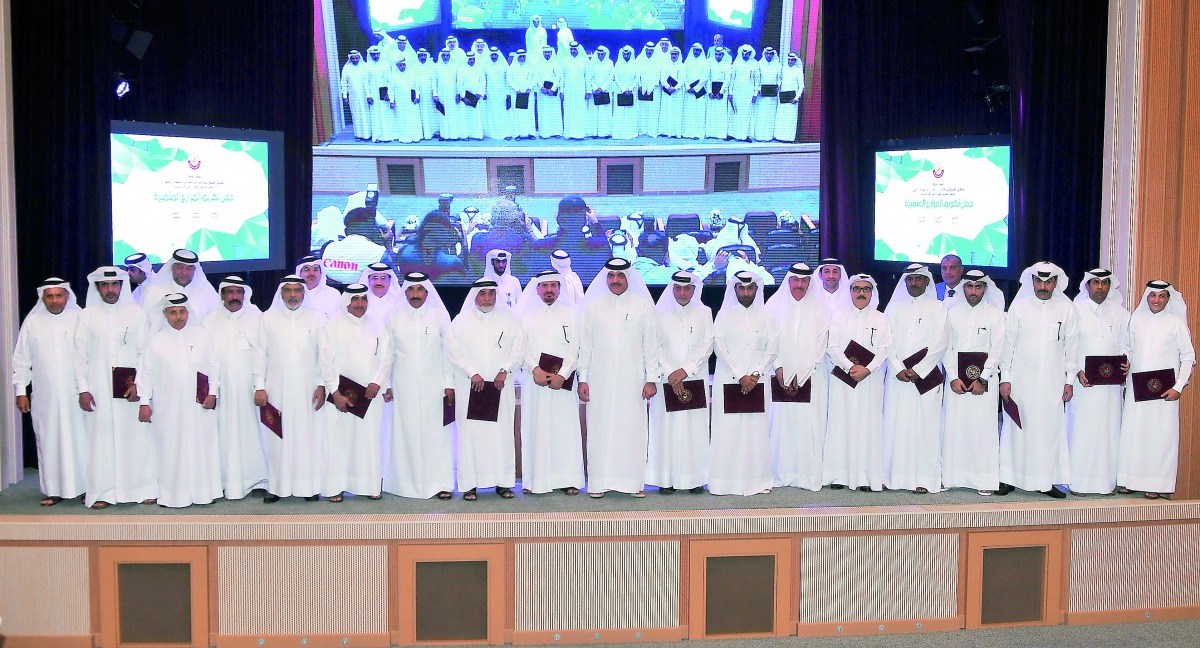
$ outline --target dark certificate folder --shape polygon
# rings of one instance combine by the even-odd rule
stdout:
[[[283,434],[282,413],[275,407],[269,403],[260,408],[260,422],[279,438],[283,439]]]
[[[664,397],[665,408],[667,413],[682,411],[702,409],[707,408],[706,388],[704,379],[682,381],[683,396],[677,396],[669,383],[663,383],[661,387]]]
[[[710,85],[710,91],[713,98],[719,99],[723,97],[722,93],[724,82],[717,81],[713,81]]]
[[[638,95],[638,101],[654,101],[654,95],[653,91],[647,92],[643,92],[639,90]]]
[[[558,374],[561,370],[564,360],[560,357],[545,353],[540,354],[538,365],[542,370],[552,374]],[[563,389],[570,390],[574,383],[575,371],[568,376],[564,377]]]
[[[865,367],[874,359],[875,354],[859,344],[852,339],[847,345],[844,353],[853,365],[860,365]],[[856,388],[858,384],[849,374],[838,366],[834,366],[831,372],[831,374],[852,388]]]
[[[1135,402],[1161,399],[1167,390],[1172,389],[1176,380],[1174,368],[1132,373],[1131,378]]]
[[[440,100],[436,99],[434,101],[436,110],[441,114],[445,116],[445,108],[443,103]]]
[[[688,91],[695,96],[695,98],[699,99],[705,97],[707,94],[706,90],[702,87]]]
[[[669,87],[674,88],[678,85],[678,81],[672,76],[668,76],[666,80]]]
[[[799,386],[781,385],[776,377],[772,374],[771,383],[771,397],[773,402],[780,403],[811,403],[811,398],[812,383],[811,378]]]
[[[542,85],[542,88],[548,91],[551,91],[555,85],[553,81],[544,81]]]
[[[209,383],[209,377],[205,374],[201,372],[197,372],[196,389],[196,402],[202,405],[210,394]]]
[[[796,97],[796,91],[784,91],[779,94],[779,99],[780,103],[791,103]]]
[[[479,101],[479,95],[478,95],[467,90],[464,94],[463,101],[466,105],[473,108],[476,107]]]
[[[366,397],[366,387],[348,378],[343,375],[339,375],[339,382],[337,392],[348,400],[348,405],[347,412],[361,419],[364,419],[372,401]],[[333,403],[333,394],[328,394],[327,399],[328,403]]]
[[[419,101],[418,97],[417,92],[415,89],[411,89],[413,90],[410,90],[410,98],[412,103],[418,103]]]
[[[477,392],[471,389],[469,396],[466,416],[468,420],[473,420],[493,422],[498,422],[501,393],[501,390],[496,388],[493,382],[485,381],[482,391]]]
[[[969,387],[972,382],[980,378],[988,355],[986,352],[958,352],[957,363],[958,378],[963,382],[965,386]]]
[[[380,101],[390,101],[389,93],[389,89],[386,87],[378,87],[378,94]]]
[[[626,92],[624,93],[619,93],[617,97],[617,106],[622,107],[628,107],[634,105],[634,98],[632,92]]]
[[[940,367],[936,366],[924,377],[919,376],[913,383],[922,395],[935,388],[944,382],[945,377]],[[928,347],[922,349],[902,361],[906,369],[911,369],[925,358],[928,353]]]
[[[611,102],[611,98],[609,92],[599,92],[593,94],[594,105],[599,106],[609,105]]]
[[[1084,372],[1088,382],[1094,385],[1123,385],[1127,374],[1120,368],[1128,359],[1125,355],[1096,356],[1090,355],[1085,357]]]
[[[515,99],[515,109],[526,110],[529,108],[529,103],[530,93],[526,92],[517,92]]]
[[[723,384],[724,406],[724,412],[728,414],[743,413],[765,413],[765,388],[760,381],[749,393],[743,394],[741,383]]]
[[[771,97],[776,97],[778,94],[778,84],[761,84],[761,94],[764,98]]]
[[[1019,409],[1015,401],[1011,398],[1006,400],[1001,397],[1002,409],[1019,429],[1022,427]]]
[[[455,422],[455,410],[454,405],[448,396],[443,396],[442,426],[446,426],[454,422]]]
[[[136,377],[136,369],[129,367],[112,367],[112,397],[118,399],[126,399],[125,394],[128,388],[135,385]]]

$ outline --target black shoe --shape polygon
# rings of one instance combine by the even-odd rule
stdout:
[[[1046,495],[1052,498],[1058,499],[1062,499],[1066,498],[1066,493],[1052,486],[1049,490],[1041,492]]]
[[[861,486],[857,488],[859,489],[857,490],[864,492],[870,492],[871,488],[868,486]]]
[[[670,495],[675,493],[676,489],[672,487],[660,487],[658,490],[659,494],[664,495]]]
[[[268,504],[272,504],[280,501],[280,497],[276,495],[272,494],[267,494],[263,499],[263,503]]]
[[[1009,494],[1015,490],[1015,487],[1009,484],[1004,483],[1000,483],[998,488],[995,492],[996,495],[1001,496],[1005,496]]]
[[[320,500],[320,495],[318,494],[314,494],[316,495],[310,496],[305,498],[306,501],[311,502],[316,502]]]
[[[703,494],[704,490],[704,486],[698,486],[690,489],[689,492],[692,494]]]
[[[833,490],[841,490],[846,488],[846,486],[842,484],[831,484],[830,487]]]
[[[255,497],[262,498],[268,496],[269,492],[265,489],[261,488],[256,488],[251,491],[250,496]]]

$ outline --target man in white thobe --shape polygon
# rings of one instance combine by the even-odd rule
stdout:
[[[579,397],[586,404],[588,477],[589,497],[600,498],[609,490],[644,497],[648,427],[645,401],[655,395],[658,364],[658,343],[653,301],[640,276],[627,259],[613,258],[608,260],[585,292],[582,338],[579,349]]]
[[[964,271],[961,258],[954,254],[948,254],[941,259],[940,270],[943,281],[936,284],[937,299],[944,302],[948,308],[962,302],[965,297],[962,291],[961,283]]]
[[[271,306],[261,317],[258,339],[254,347],[253,366],[255,395],[254,404],[261,408],[271,405],[280,412],[281,430],[278,434],[265,425],[262,434],[268,457],[268,494],[263,501],[268,504],[278,502],[281,497],[303,497],[310,501],[319,501],[321,489],[320,481],[324,454],[322,415],[320,411],[325,404],[326,394],[319,367],[319,340],[324,318],[318,311],[302,307],[306,293],[304,280],[297,275],[288,275],[281,280]]]
[[[999,495],[1006,495],[1015,488],[1041,492],[1054,498],[1063,498],[1066,494],[1054,485],[1070,483],[1064,403],[1071,401],[1077,368],[1079,336],[1075,305],[1063,294],[1065,275],[1059,266],[1041,261],[1022,272],[1021,287],[1009,310],[1006,320],[1006,340],[1001,362],[1000,397],[1016,404],[1021,422],[1019,427],[1010,415],[1005,414],[1001,434]]]
[[[509,68],[498,47],[491,47],[484,65],[486,81],[484,93],[485,98],[481,103],[483,123],[483,138],[488,139],[509,139],[512,135],[510,118],[512,97],[510,93],[508,76]]]
[[[998,403],[997,372],[1005,338],[1004,295],[983,271],[973,270],[966,273],[961,287],[964,294],[964,301],[947,311],[948,347],[943,358],[948,389],[943,401],[942,485],[947,489],[959,487],[977,489],[981,495],[992,495],[999,485],[999,439],[996,418]],[[983,354],[982,363],[977,356],[962,356],[962,354]]]
[[[612,88],[613,114],[612,139],[617,140],[635,139],[638,135],[638,114],[637,97],[640,74],[634,58],[634,49],[629,46],[623,46],[619,52],[614,67],[614,79]],[[623,101],[629,105],[622,105]]]
[[[777,116],[779,99],[778,95],[782,80],[783,68],[773,48],[768,47],[764,49],[762,56],[758,63],[759,80],[760,86],[759,99],[755,104],[753,111],[753,140],[758,141],[772,141],[775,136],[775,124]]]
[[[507,76],[508,84],[513,96],[513,106],[510,112],[512,119],[512,134],[513,139],[533,138],[537,133],[535,118],[536,114],[536,98],[538,82],[536,78],[534,66],[527,62],[527,55],[525,50],[518,50],[513,65],[509,67]],[[525,107],[521,108],[518,104],[520,99],[518,95],[525,95]]]
[[[551,266],[555,272],[562,276],[562,289],[570,293],[571,303],[578,304],[583,302],[584,290],[580,277],[572,268],[572,261],[569,253],[562,249],[553,251],[550,260]]]
[[[582,439],[579,402],[572,387],[578,378],[575,374],[582,335],[581,310],[574,301],[571,293],[563,289],[565,279],[554,271],[543,271],[533,276],[523,291],[517,312],[524,332],[526,369],[522,379],[521,428],[522,482],[524,491],[539,494],[558,489],[568,495],[576,495],[585,483]],[[547,356],[549,364],[541,361]]]
[[[461,109],[461,103],[457,102],[457,77],[458,63],[452,59],[451,52],[447,49],[443,49],[439,54],[438,62],[434,65],[431,73],[432,79],[432,89],[435,108],[441,115],[440,140],[456,140],[464,138]]]
[[[81,310],[69,283],[59,277],[45,279],[37,289],[38,301],[21,325],[12,358],[15,407],[22,413],[31,414],[37,449],[39,484],[42,493],[41,506],[52,506],[64,500],[78,497],[87,491],[86,475],[88,439],[83,416],[78,404],[72,355],[76,326]],[[28,394],[31,383],[36,385],[36,393]]]
[[[483,135],[482,112],[483,108],[482,99],[486,94],[486,77],[475,53],[470,51],[466,56],[466,63],[458,68],[456,79],[456,93],[455,102],[459,104],[459,113],[461,121],[460,139],[482,140]],[[470,102],[472,96],[475,101],[474,107]]]
[[[136,304],[141,304],[141,297],[144,292],[157,281],[158,277],[153,270],[152,264],[146,254],[138,252],[127,256],[121,266],[128,274],[131,288],[131,296]]]
[[[850,291],[849,276],[843,264],[837,258],[826,258],[821,260],[815,271],[817,278],[821,281],[815,293],[824,300],[833,314],[850,307],[852,303]]]
[[[455,487],[453,456],[453,425],[443,425],[443,403],[445,399],[452,406],[459,395],[454,391],[453,374],[445,353],[451,322],[446,308],[432,283],[424,273],[410,272],[405,275],[400,292],[406,299],[388,315],[387,324],[393,351],[391,394],[394,405],[390,429],[385,429],[384,491],[403,497],[427,499],[436,495],[440,499],[449,500]]]
[[[165,326],[165,320],[159,317],[155,307],[167,293],[182,293],[188,296],[190,314],[199,321],[220,304],[220,299],[215,289],[208,280],[195,252],[185,249],[176,249],[168,261],[159,268],[154,284],[144,291],[141,306],[147,315],[151,332],[155,332]]]
[[[817,492],[822,487],[822,461],[827,411],[827,377],[824,368],[831,318],[830,310],[816,294],[812,281],[813,270],[803,263],[796,263],[789,268],[782,286],[767,302],[766,309],[774,320],[779,333],[778,355],[775,362],[772,391],[778,388],[790,396],[802,390],[809,394],[807,402],[772,402],[770,406],[770,432],[773,486],[792,486]]]
[[[1127,346],[1125,341],[1130,315],[1123,305],[1123,298],[1117,278],[1107,269],[1098,268],[1086,272],[1074,301],[1079,330],[1078,357],[1075,364],[1079,369],[1073,382],[1073,396],[1067,407],[1067,437],[1071,480],[1070,489],[1073,494],[1112,494],[1116,486],[1118,448],[1120,436],[1123,385],[1092,384],[1085,372],[1088,356],[1119,356]],[[1109,363],[1108,370],[1109,376],[1120,368]]]
[[[713,51],[708,70],[709,86],[709,93],[705,100],[707,104],[705,109],[706,119],[706,137],[724,140],[729,137],[730,109],[731,103],[728,85],[731,79],[732,71],[724,48],[719,47]]]
[[[534,79],[536,91],[536,110],[538,135],[540,138],[559,137],[563,135],[562,97],[559,91],[563,74],[560,62],[554,55],[554,50],[547,46],[542,49],[541,58],[536,61]]]
[[[130,297],[127,275],[123,270],[112,266],[99,268],[88,276],[89,287],[85,307],[79,315],[74,335],[74,365],[79,407],[83,410],[88,442],[85,505],[100,510],[116,503],[131,502],[154,503],[158,495],[154,436],[150,426],[138,423],[138,397],[134,380],[113,386],[114,369],[136,369],[137,361],[149,332],[146,314]]]
[[[218,440],[212,432],[215,427],[216,392],[219,388],[219,371],[215,349],[199,322],[190,319],[187,296],[181,293],[166,294],[160,302],[161,314],[167,324],[150,338],[139,360],[136,381],[140,397],[139,420],[154,429],[159,488],[158,505],[179,509],[195,504],[209,504],[222,496],[221,472]],[[201,373],[207,380],[207,389],[201,392]]]
[[[525,33],[525,51],[535,56],[547,45],[547,31],[541,24],[541,15],[533,15],[530,19],[530,24]]]
[[[678,48],[672,47],[667,55],[666,60],[659,66],[659,88],[661,89],[659,111],[659,134],[672,138],[679,138],[682,134],[683,118],[685,101],[692,97],[684,91],[683,81],[685,76],[681,52]]]
[[[322,260],[319,256],[311,255],[298,260],[294,269],[294,273],[304,279],[306,292],[304,306],[318,311],[325,317],[326,321],[337,315],[342,309],[340,292],[326,283],[326,277]]]
[[[351,50],[348,57],[348,62],[342,67],[340,80],[341,88],[341,95],[349,110],[355,139],[361,141],[371,139],[369,107],[367,101],[371,89],[368,85],[367,68],[358,50]]]
[[[577,42],[571,42],[568,53],[562,60],[560,83],[562,100],[563,120],[563,136],[569,139],[581,139],[589,136],[589,106],[592,95],[590,80],[589,62],[587,56],[582,54],[581,48]]]
[[[706,136],[705,129],[705,118],[707,110],[707,93],[710,64],[700,43],[693,43],[684,66],[682,97],[683,106],[681,136],[690,139],[702,139]]]
[[[665,54],[660,55],[655,50],[655,43],[647,42],[635,60],[635,66],[638,76],[638,93],[636,105],[638,116],[638,134],[656,137],[660,134],[659,125],[660,99],[659,70],[661,66],[661,61],[665,59]]]
[[[600,45],[595,51],[593,60],[589,63],[589,72],[588,85],[592,93],[592,100],[589,104],[589,125],[588,134],[593,137],[603,137],[607,138],[612,136],[612,121],[616,98],[613,89],[615,81],[615,71],[613,61],[609,56],[609,48]],[[602,93],[608,95],[608,104],[597,105],[597,95]]]
[[[515,307],[521,295],[522,290],[519,279],[512,274],[511,269],[512,255],[503,249],[493,249],[486,254],[483,278],[496,282],[497,299],[508,308]]]
[[[779,141],[792,142],[796,141],[798,129],[799,107],[802,94],[805,88],[803,63],[795,53],[791,51],[788,55],[786,65],[783,70],[781,76],[775,123],[775,133],[774,138]],[[791,97],[788,101],[784,101],[787,96]]]
[[[671,390],[680,402],[703,399],[707,404],[708,363],[714,344],[714,329],[712,311],[695,295],[702,282],[698,276],[685,272],[676,272],[656,304],[659,349],[658,358],[660,390],[650,401],[648,454],[646,472],[646,483],[657,486],[660,494],[671,494],[677,489],[687,489],[694,493],[701,493],[708,480],[708,457],[710,409],[706,407],[668,412],[666,406],[666,391]],[[693,393],[684,382],[698,380],[703,384],[702,393]]]
[[[398,287],[401,283],[394,270],[386,263],[372,263],[362,272],[357,283],[368,286],[368,298],[370,305],[367,316],[385,325],[391,313],[405,302],[405,297]]]
[[[773,481],[770,454],[769,417],[767,410],[766,380],[776,360],[780,333],[774,320],[767,312],[763,302],[761,278],[755,273],[743,271],[729,276],[722,305],[714,324],[714,343],[717,361],[713,384],[712,429],[709,474],[709,492],[715,495],[752,495],[770,491]],[[759,413],[732,413],[725,410],[727,386],[737,389],[743,394],[749,394],[757,388],[762,392],[763,411]]]
[[[322,327],[320,341],[320,361],[321,379],[332,399],[332,407],[324,408],[325,453],[321,483],[322,493],[331,503],[343,502],[344,492],[377,500],[381,498],[382,474],[381,438],[383,419],[382,387],[390,381],[392,357],[389,336],[382,322],[366,316],[369,308],[368,289],[364,284],[351,284],[342,295],[343,311]],[[360,398],[370,401],[362,418],[349,411],[358,405]],[[353,382],[365,389],[352,388],[343,393],[341,389],[343,378]]]
[[[1187,306],[1178,290],[1166,281],[1156,280],[1148,283],[1139,304],[1130,319],[1126,350],[1129,355],[1130,384],[1126,391],[1119,453],[1117,482],[1121,485],[1121,492],[1144,491],[1148,500],[1175,492],[1179,450],[1179,399],[1192,374],[1195,362],[1195,353],[1187,320]],[[1166,370],[1174,371],[1174,384],[1159,378],[1159,386],[1147,379],[1146,388],[1162,396],[1138,401],[1133,388],[1139,372]]]
[[[890,326],[893,341],[889,351],[884,407],[884,446],[885,482],[889,488],[908,490],[921,494],[941,491],[940,465],[942,386],[944,379],[939,366],[948,342],[945,308],[930,289],[933,274],[922,263],[908,265],[885,311]],[[935,378],[937,382],[922,394],[918,385]]]
[[[570,43],[575,42],[573,31],[569,28],[565,18],[561,17],[557,20],[555,28],[557,32],[556,38],[557,52],[559,56],[565,56]]]
[[[371,139],[376,142],[384,140],[384,125],[388,101],[385,97],[387,85],[386,80],[392,64],[381,57],[381,49],[377,46],[368,47],[368,59],[365,63],[365,80],[367,95],[368,114],[370,126]]]
[[[458,483],[464,499],[470,501],[477,499],[477,489],[494,487],[501,498],[513,499],[516,479],[514,423],[516,401],[513,376],[524,360],[524,335],[519,321],[500,297],[496,280],[485,278],[475,281],[458,315],[452,322],[446,351],[454,370],[456,421],[459,436],[458,449]],[[484,394],[486,388],[491,393],[499,392],[499,410],[495,422],[485,416],[472,417],[470,402],[473,396]]]
[[[414,84],[418,93],[422,138],[427,140],[432,139],[440,132],[442,116],[437,110],[433,99],[434,95],[434,74],[436,70],[427,50],[422,48],[417,51],[417,63],[411,66],[411,71],[415,76]]]
[[[882,369],[892,343],[890,328],[886,315],[878,311],[877,285],[871,275],[859,274],[847,278],[851,303],[849,307],[834,311],[830,329],[828,354],[835,371],[829,382],[829,405],[822,482],[832,485],[832,489],[857,488],[862,491],[882,491],[885,480],[883,453],[883,397],[885,377]],[[868,360],[867,356],[846,355],[851,341],[874,355]]]
[[[737,140],[751,141],[754,122],[754,110],[759,98],[761,85],[758,62],[754,58],[755,52],[753,47],[747,44],[739,48],[737,57],[731,67],[727,90],[729,98],[728,137]]]
[[[268,477],[265,441],[260,430],[258,409],[254,405],[254,391],[253,350],[258,343],[262,312],[251,300],[253,291],[240,276],[228,276],[219,285],[222,306],[212,311],[203,321],[212,348],[217,357],[219,388],[212,389],[221,404],[216,413],[216,426],[223,491],[226,499],[238,500],[253,492],[264,495]]]

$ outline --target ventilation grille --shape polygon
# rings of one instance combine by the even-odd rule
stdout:
[[[714,192],[736,192],[740,191],[740,182],[742,174],[742,163],[739,161],[731,161],[727,162],[716,162],[714,165]]]
[[[519,194],[524,194],[526,186],[525,165],[515,164],[496,165],[496,172],[497,186],[500,188],[510,185],[516,186]]]
[[[611,164],[607,165],[606,192],[609,195],[631,195],[635,193],[635,166],[632,164]]]
[[[391,195],[417,195],[416,178],[416,169],[414,164],[410,163],[406,163],[400,164],[386,164],[388,189]]]

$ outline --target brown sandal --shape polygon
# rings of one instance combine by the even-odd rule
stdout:
[[[96,501],[90,508],[94,510],[102,510],[107,508],[112,505],[108,502],[100,501]]]

